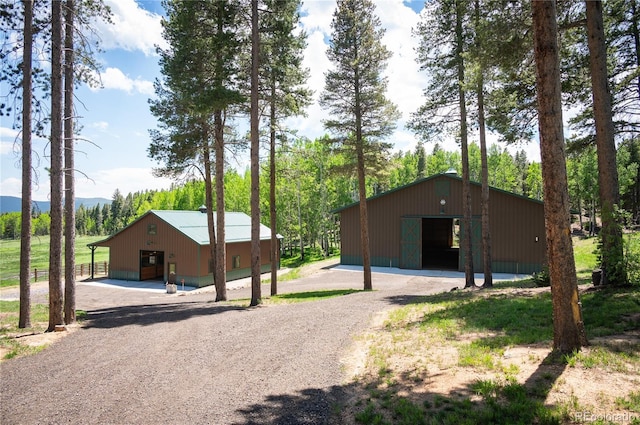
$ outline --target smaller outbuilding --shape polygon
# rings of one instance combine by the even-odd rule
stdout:
[[[407,269],[446,269],[463,271],[465,262],[464,253],[460,248],[460,236],[462,232],[462,178],[448,173],[431,176],[367,199],[371,262],[372,266],[395,267]],[[492,246],[492,271],[498,273],[531,273],[541,271],[546,263],[546,246],[543,202],[498,189],[490,188],[490,226]],[[340,214],[341,264],[362,265],[362,255],[360,233],[359,203],[354,203],[333,212]],[[483,272],[481,230],[481,184],[472,183],[472,253],[475,272]]]
[[[108,238],[88,245],[93,250],[99,247],[109,247],[109,278],[134,281],[151,280],[174,281],[190,286],[201,287],[213,284],[212,266],[206,209],[198,211],[172,211],[150,210],[125,228]],[[240,212],[225,212],[226,260],[227,281],[243,278],[251,275],[251,217]],[[270,250],[270,241],[271,233],[268,227],[260,225],[261,253],[261,273],[270,270],[272,260],[279,262],[279,251],[272,254]]]

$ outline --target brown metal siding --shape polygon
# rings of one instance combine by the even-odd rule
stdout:
[[[102,245],[110,247],[110,270],[119,277],[125,275],[131,279],[138,279],[140,266],[140,250],[157,251],[163,251],[165,264],[164,273],[165,281],[167,277],[167,262],[177,263],[177,271],[179,275],[194,276],[197,269],[198,245],[170,226],[153,214],[148,214],[131,225],[124,231],[116,235]],[[148,234],[148,227],[151,223],[156,225],[156,235]]]
[[[176,278],[179,283],[184,278],[185,284],[199,286],[213,284],[212,275],[209,271],[210,245],[200,245],[153,214],[147,214],[124,230],[99,245],[109,247],[110,277],[119,279],[140,280],[140,251],[164,251],[164,280],[168,280],[168,263],[176,263]],[[240,254],[241,268],[250,270],[250,242],[227,243],[227,271],[232,272],[232,257]],[[270,240],[261,241],[261,262],[262,266],[270,264]],[[155,235],[148,233],[148,225],[155,225],[156,229]],[[235,275],[231,273],[228,278],[233,279]]]
[[[400,255],[400,218],[408,216],[431,217],[462,217],[462,183],[460,179],[439,176],[383,195],[368,201],[368,207],[372,264],[397,266]],[[520,264],[544,264],[545,253],[543,204],[496,190],[490,190],[490,223],[492,235],[492,252],[493,262],[497,264],[513,263],[515,268]],[[361,262],[361,256],[359,222],[359,206],[355,205],[340,212],[342,261],[349,264]],[[472,184],[472,214],[477,218],[481,217],[480,197],[482,188],[476,184]],[[440,204],[442,198],[447,202],[443,208]]]

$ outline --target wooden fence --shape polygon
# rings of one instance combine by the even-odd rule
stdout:
[[[75,276],[78,277],[91,276],[91,263],[85,263],[83,264],[76,264],[75,269]],[[49,269],[40,269],[34,268],[32,271],[32,280],[36,282],[45,280],[44,281],[48,280],[49,273]],[[108,269],[109,265],[107,261],[100,262],[94,262],[94,276],[100,276],[98,275],[106,276],[108,273]],[[63,268],[62,275],[64,278],[65,273]]]

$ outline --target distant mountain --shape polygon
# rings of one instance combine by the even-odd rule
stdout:
[[[0,196],[0,214],[12,212],[21,212],[21,198],[10,196]],[[76,210],[82,204],[86,208],[91,208],[97,205],[111,204],[111,200],[104,198],[76,198],[75,202]],[[34,201],[34,206],[41,212],[48,212],[50,209],[50,201]]]

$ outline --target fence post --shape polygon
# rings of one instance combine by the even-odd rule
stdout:
[[[34,268],[34,281],[37,282],[38,280],[38,275],[37,268]]]

